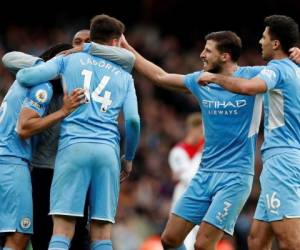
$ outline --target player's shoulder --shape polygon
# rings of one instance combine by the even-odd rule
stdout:
[[[30,89],[29,90],[29,94],[30,98],[42,104],[47,104],[51,100],[53,93],[53,88],[51,83],[47,82],[43,83],[42,83],[35,86]]]
[[[195,78],[200,76],[204,71],[202,69],[201,71],[197,71],[186,74],[185,77],[191,78]]]
[[[239,76],[248,78],[252,78],[257,75],[262,71],[260,70],[263,70],[265,66],[242,66],[237,70],[236,75]]]
[[[275,59],[268,62],[267,67],[268,68],[272,68],[276,70],[277,68],[278,70],[282,69],[292,66],[292,67],[297,66],[292,60],[288,58],[283,58],[285,59]]]
[[[196,71],[185,75],[184,77],[184,81],[185,85],[194,85],[197,81],[197,80],[204,71],[202,70],[200,71]]]

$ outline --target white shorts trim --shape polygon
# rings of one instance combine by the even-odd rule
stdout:
[[[114,224],[115,222],[115,220],[111,220],[107,218],[93,217],[91,217],[91,220],[97,220],[106,221],[110,222]]]
[[[49,212],[48,215],[63,215],[67,216],[80,217],[84,217],[84,215],[82,214],[68,213],[61,212],[51,211],[53,212]]]
[[[0,233],[11,232],[15,232],[18,230],[14,229],[2,229],[1,231],[0,229]]]

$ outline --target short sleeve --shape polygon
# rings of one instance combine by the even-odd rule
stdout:
[[[268,90],[273,89],[274,89],[279,81],[280,77],[280,72],[277,67],[273,64],[274,65],[269,65],[263,68],[261,71],[255,78],[258,78],[262,80],[266,83]]]
[[[48,105],[49,104],[53,94],[52,85],[49,83],[44,83],[36,86],[30,89],[28,94],[23,103],[23,108],[27,108],[31,109],[35,111],[40,115],[38,116],[43,116]]]
[[[195,72],[190,74],[185,75],[184,79],[184,83],[187,88],[193,93],[195,93],[195,90],[200,87],[199,86],[197,82],[197,81],[200,76],[202,72],[203,71],[199,72]]]

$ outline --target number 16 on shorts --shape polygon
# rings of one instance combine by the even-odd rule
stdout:
[[[266,194],[266,196],[267,206],[270,212],[275,214],[279,214],[278,213],[277,209],[280,207],[281,203],[280,199],[277,197],[276,196],[277,192],[273,192],[270,196],[270,194]]]

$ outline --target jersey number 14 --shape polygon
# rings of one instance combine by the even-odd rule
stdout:
[[[103,76],[103,77],[98,85],[95,90],[91,93],[90,91],[90,87],[92,75],[93,72],[85,69],[80,73],[84,76],[84,87],[87,100],[90,101],[91,99],[97,102],[101,103],[100,111],[102,112],[106,112],[108,108],[112,103],[112,100],[110,99],[111,95],[111,91],[104,91],[104,96],[100,96],[108,82],[109,82],[110,78],[109,76]]]

